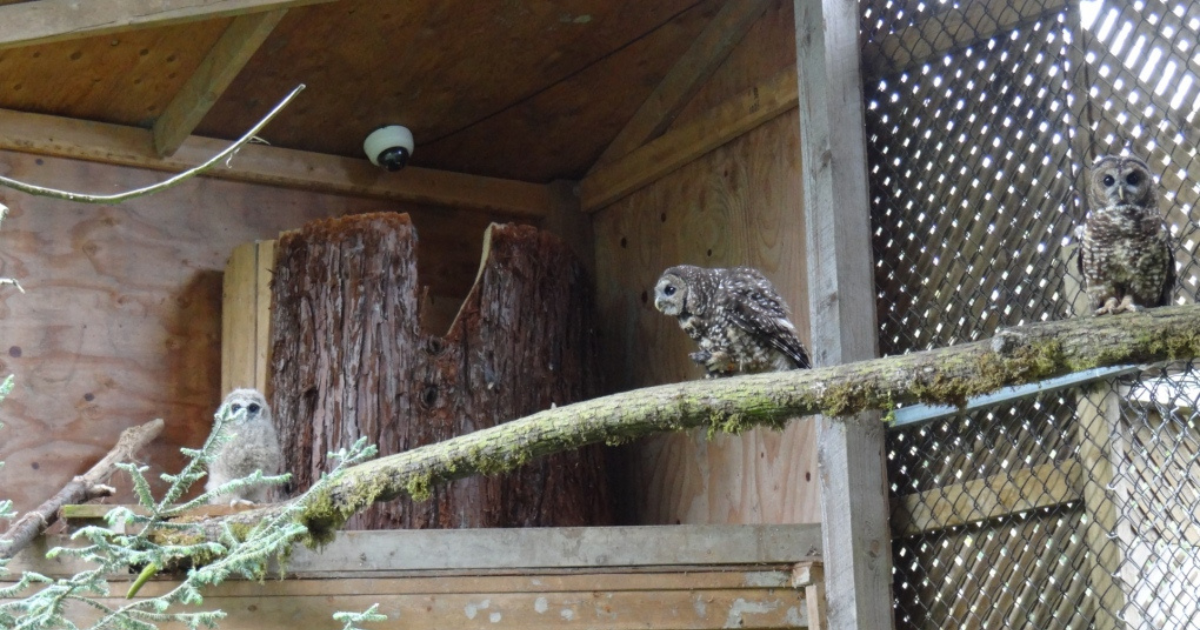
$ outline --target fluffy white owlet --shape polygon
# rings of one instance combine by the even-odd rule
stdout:
[[[1175,281],[1175,267],[1169,232],[1158,209],[1157,186],[1145,162],[1133,157],[1103,156],[1092,165],[1088,178],[1089,211],[1083,228],[1078,263],[1094,313],[1100,315],[1164,306],[1170,303]]]
[[[655,307],[664,314],[676,317],[681,327],[700,347],[688,357],[704,367],[708,378],[737,374],[786,370],[810,367],[808,354],[796,334],[787,305],[767,278],[754,268],[703,268],[690,265],[680,265],[665,270],[655,286]]]
[[[224,425],[223,432],[234,437],[219,448],[209,468],[206,490],[210,491],[229,481],[247,476],[260,469],[267,476],[281,473],[283,457],[269,407],[263,395],[255,389],[236,389],[227,396],[219,409],[218,414],[229,413],[228,420]],[[257,503],[270,502],[276,498],[275,487],[266,484],[247,487],[239,493],[214,496],[210,502],[214,504],[235,503],[239,501]]]

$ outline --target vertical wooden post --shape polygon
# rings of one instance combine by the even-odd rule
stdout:
[[[814,361],[817,367],[873,358],[878,354],[872,269],[867,168],[860,61],[858,2],[850,0],[794,0],[800,109],[800,124],[810,315]],[[841,418],[821,418],[819,448],[828,621],[831,630],[878,630],[892,627],[891,559],[884,449],[885,428],[876,413]]]
[[[1082,492],[1087,519],[1085,542],[1089,555],[1088,582],[1095,605],[1093,625],[1097,630],[1112,630],[1125,627],[1121,616],[1126,603],[1123,585],[1118,576],[1123,559],[1120,539],[1116,535],[1119,526],[1117,482],[1114,463],[1122,460],[1120,430],[1120,400],[1111,379],[1094,384],[1092,391],[1078,398],[1076,437],[1082,469]],[[1064,282],[1064,290],[1073,300],[1073,309],[1076,316],[1090,317],[1090,302],[1082,287],[1082,279],[1075,265],[1076,246],[1065,247],[1062,256],[1067,272]]]

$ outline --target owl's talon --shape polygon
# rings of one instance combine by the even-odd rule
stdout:
[[[238,498],[236,498],[231,500],[229,504],[230,508],[237,509],[241,509],[252,508],[257,504],[255,502]]]
[[[1118,307],[1126,312],[1135,313],[1143,310],[1145,308],[1133,302],[1133,295],[1126,295]]]

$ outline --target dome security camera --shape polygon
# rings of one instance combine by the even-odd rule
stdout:
[[[371,132],[366,138],[363,145],[364,150],[371,163],[384,168],[389,171],[398,171],[405,166],[414,149],[414,140],[411,131],[406,127],[399,125],[384,125]]]

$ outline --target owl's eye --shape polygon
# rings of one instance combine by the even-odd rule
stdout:
[[[1137,172],[1134,172],[1129,174],[1126,178],[1126,182],[1130,185],[1135,186],[1141,182],[1142,178],[1141,174]]]
[[[1102,181],[1105,186],[1111,186],[1116,182],[1115,178],[1111,175],[1105,175]]]
[[[673,286],[668,286],[664,288],[663,293],[668,296],[671,296],[675,294],[677,289]]]
[[[242,409],[242,406],[239,404],[235,404],[231,405],[230,410],[232,413],[236,413]]]
[[[249,413],[256,414],[261,408],[257,403],[252,403],[246,407]]]

